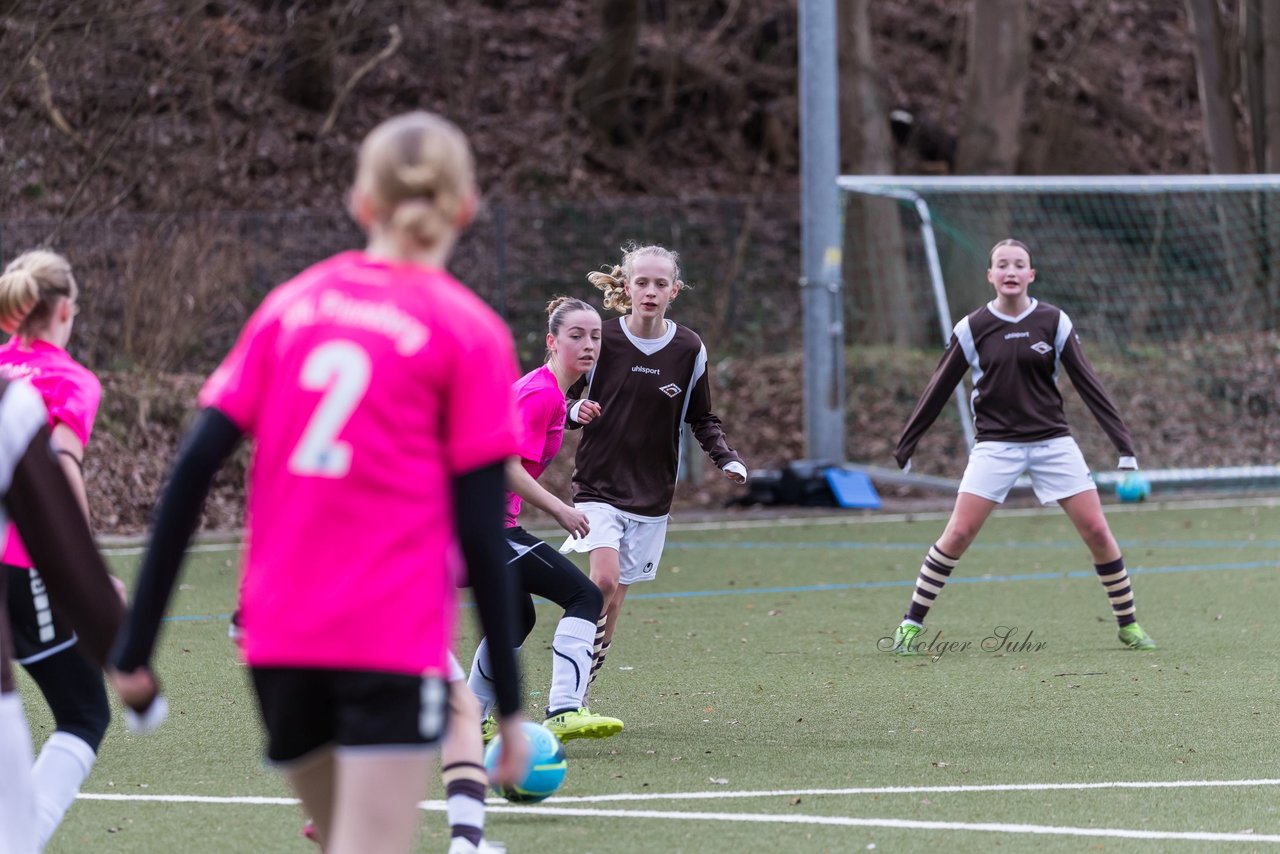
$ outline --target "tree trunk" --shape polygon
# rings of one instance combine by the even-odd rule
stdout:
[[[604,28],[582,76],[572,84],[572,101],[584,113],[592,125],[618,143],[626,143],[633,137],[628,112],[628,88],[636,59],[641,11],[641,0],[594,0]]]
[[[1217,7],[1217,0],[1185,0],[1192,26],[1194,50],[1196,55],[1198,90],[1211,171],[1220,174],[1237,174],[1242,171],[1243,158],[1237,133],[1236,119],[1230,73],[1224,47],[1224,31]]]
[[[891,344],[902,348],[923,345],[925,329],[912,314],[913,300],[908,278],[900,215],[901,204],[898,200],[855,194],[845,195],[844,266],[848,298],[851,303],[850,319],[859,343]],[[868,15],[869,0],[840,0],[838,7],[839,104],[842,171],[857,174],[893,174],[893,150],[887,111],[883,104]]]
[[[1262,0],[1242,0],[1241,11],[1243,36],[1241,46],[1241,65],[1244,84],[1250,131],[1252,171],[1264,172],[1266,140],[1265,107],[1264,47],[1262,21]]]
[[[957,167],[960,174],[981,175],[1014,174],[1018,161],[1030,51],[1027,8],[1024,0],[975,0],[970,19],[965,105],[957,151]]]
[[[1269,3],[1259,3],[1258,27],[1262,44],[1261,94],[1263,105],[1262,115],[1253,117],[1253,121],[1263,127],[1263,151],[1258,156],[1259,172],[1270,173],[1280,172],[1280,9]],[[1267,252],[1260,293],[1264,304],[1261,316],[1275,318],[1280,307],[1280,200],[1275,192],[1262,195]]]
[[[336,45],[328,3],[298,2],[288,9],[281,61],[281,93],[288,102],[321,113],[329,108],[335,96],[333,63]]]
[[[1030,52],[1027,4],[1022,0],[974,0],[970,12],[964,109],[957,149],[957,172],[970,175],[1011,175],[1017,172]],[[977,233],[969,234],[974,243],[968,246],[951,245],[944,258],[944,275],[954,316],[961,316],[991,298],[991,289],[985,278],[986,248],[1003,238],[1011,236],[1008,210],[994,198]]]

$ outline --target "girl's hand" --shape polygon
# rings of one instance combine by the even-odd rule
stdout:
[[[127,607],[128,603],[126,586],[120,578],[112,573],[109,577],[112,586],[121,601],[121,604]]]
[[[579,423],[584,425],[589,423],[601,414],[601,407],[598,402],[590,400],[583,400],[578,406],[574,419]]]
[[[722,470],[726,477],[736,483],[741,484],[745,483],[747,479],[747,470],[744,464],[737,461],[732,461],[725,465]]]
[[[156,729],[166,720],[168,713],[168,705],[164,696],[159,693],[158,685],[151,670],[146,667],[141,667],[129,674],[111,669],[109,676],[113,689],[125,705],[124,720],[127,728],[134,733],[148,733]]]
[[[490,781],[497,786],[515,786],[522,782],[529,772],[531,763],[530,745],[523,732],[521,725],[523,715],[515,714],[502,717],[499,722],[499,735],[502,741],[501,749],[497,765],[490,771]]]
[[[575,538],[581,539],[589,533],[589,523],[585,513],[567,504],[562,504],[560,509],[555,515],[555,519],[560,526]]]

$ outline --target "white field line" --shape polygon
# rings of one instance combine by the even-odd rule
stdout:
[[[950,516],[950,510],[912,513],[786,517],[681,523],[673,521],[667,528],[673,532],[691,532],[758,529],[763,528],[874,524],[913,521],[946,521]],[[1129,512],[1150,512],[1166,510],[1229,509],[1280,506],[1280,496],[1238,499],[1170,500],[1136,504],[1109,504],[1105,507],[1107,514]],[[112,538],[112,546],[104,546],[101,550],[104,555],[125,556],[142,554],[145,536],[127,538]],[[1007,517],[1058,515],[1061,511],[1059,507],[999,508],[997,515]],[[189,552],[223,552],[240,550],[240,532],[226,532],[227,536],[237,537],[235,542],[198,544],[189,548]],[[561,529],[539,529],[530,532],[547,540],[565,536]]]
[[[1150,781],[1117,781],[1089,783],[1002,784],[959,786],[875,787],[821,789],[627,794],[552,798],[539,805],[512,805],[496,798],[489,801],[490,812],[573,817],[676,820],[815,825],[914,830],[987,832],[1014,835],[1044,835],[1184,841],[1280,843],[1280,834],[1260,834],[1247,832],[1171,831],[980,822],[961,822],[792,814],[721,813],[634,809],[609,809],[557,806],[563,804],[616,801],[681,801],[711,799],[833,795],[1047,791],[1111,789],[1157,789],[1280,786],[1280,779],[1246,780]],[[165,795],[160,794],[82,793],[77,798],[97,801],[290,806],[298,804],[297,799],[282,797]],[[420,803],[422,809],[437,812],[445,810],[444,801],[433,800]]]
[[[867,818],[789,814],[718,813],[644,810],[575,809],[534,805],[530,806],[505,806],[490,808],[493,813],[519,813],[573,817],[638,818],[670,820],[768,823],[940,831],[975,831],[1017,835],[1047,835],[1182,841],[1242,842],[1256,844],[1261,842],[1280,843],[1280,835],[1241,833],[1159,831],[1115,828],[1076,827],[998,823],[926,821],[909,819]]]
[[[1089,783],[1051,783],[921,786],[864,787],[782,790],[679,792],[673,793],[624,793],[608,795],[564,797],[552,797],[545,803],[596,803],[626,801],[728,799],[763,797],[828,796],[902,794],[1062,791],[1108,789],[1157,789],[1280,786],[1280,779],[1255,779],[1249,780],[1147,781],[1109,781]]]

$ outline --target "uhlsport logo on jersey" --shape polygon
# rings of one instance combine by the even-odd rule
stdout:
[[[674,384],[669,384],[659,388],[659,390],[668,396],[673,398],[680,394],[682,390],[680,387]]]
[[[1032,345],[1031,344],[1031,349],[1042,355],[1044,355],[1052,351],[1052,346],[1042,341]]]

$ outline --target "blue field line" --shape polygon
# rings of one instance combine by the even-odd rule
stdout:
[[[642,600],[694,598],[770,594],[820,592],[913,587],[916,579],[912,577],[890,580],[841,583],[674,592],[628,594],[627,601]],[[1272,568],[1280,568],[1280,561],[1253,561],[1245,562],[1128,568],[1130,575],[1165,574],[1192,572],[1227,571]],[[948,584],[972,584],[1054,580],[1069,578],[1095,578],[1094,571],[1079,571],[1028,573],[952,577]],[[228,620],[232,615],[228,614],[171,616],[163,618],[165,622],[192,622],[214,620]],[[553,604],[536,596],[534,600],[537,605]],[[462,607],[474,607],[473,603],[467,602]]]

